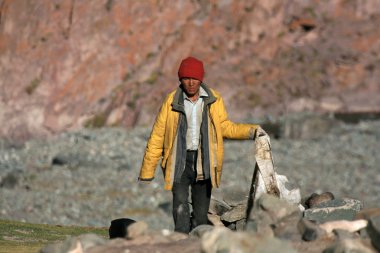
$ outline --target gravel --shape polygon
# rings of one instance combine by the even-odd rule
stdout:
[[[79,131],[65,133],[46,140],[31,140],[22,145],[16,145],[0,139],[0,218],[35,223],[108,227],[113,219],[122,217],[145,221],[154,229],[173,229],[171,214],[171,192],[163,190],[163,178],[159,166],[156,172],[156,179],[150,184],[138,183],[137,179],[147,140],[150,133],[150,128],[129,129],[111,128],[83,129]],[[314,192],[321,193],[329,190],[337,197],[350,197],[362,201],[364,208],[380,207],[380,158],[377,154],[380,149],[380,121],[366,121],[354,125],[338,124],[330,131],[321,133],[318,137],[293,139],[289,138],[272,139],[271,141],[277,172],[287,176],[289,180],[289,188],[300,187],[303,199]],[[254,141],[232,141],[226,140],[222,187],[214,190],[214,194],[224,194],[240,192],[243,196],[248,194],[254,166]]]

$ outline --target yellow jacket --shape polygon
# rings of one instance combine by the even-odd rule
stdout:
[[[176,158],[178,125],[181,105],[183,105],[178,97],[183,92],[180,87],[167,96],[163,103],[156,119],[149,139],[147,145],[139,177],[139,180],[146,181],[150,181],[154,179],[155,171],[159,160],[162,158],[161,165],[164,175],[166,190],[171,190],[173,184]],[[215,91],[202,84],[202,86],[209,95],[207,109],[208,123],[210,172],[211,182],[214,187],[219,187],[221,178],[224,151],[223,144],[223,138],[238,139],[253,139],[255,131],[259,125],[249,124],[239,124],[229,121],[222,97]]]

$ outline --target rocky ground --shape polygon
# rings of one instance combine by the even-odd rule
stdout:
[[[48,140],[31,140],[23,144],[14,143],[4,140],[0,141],[0,218],[38,223],[108,227],[111,220],[121,217],[126,217],[147,222],[152,229],[173,229],[170,211],[171,193],[163,190],[161,170],[157,168],[155,181],[148,185],[138,183],[137,179],[144,150],[151,129],[143,128],[134,129],[104,128],[102,129],[85,129],[75,132],[64,133]],[[303,199],[313,193],[329,191],[339,198],[348,197],[360,200],[365,208],[379,207],[380,199],[380,158],[377,154],[380,149],[380,121],[364,121],[357,124],[346,124],[333,120],[320,120],[320,118],[307,119],[302,126],[297,128],[300,119],[281,124],[280,137],[271,140],[277,173],[287,176],[290,182],[290,188],[300,187]],[[213,193],[224,195],[233,194],[248,195],[254,164],[253,141],[225,141],[224,173],[222,177],[222,187]],[[315,122],[307,127],[307,122]]]

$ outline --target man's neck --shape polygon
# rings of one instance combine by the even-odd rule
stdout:
[[[197,93],[191,96],[190,96],[187,94],[186,94],[189,99],[193,102],[196,102],[198,100],[199,96],[199,90]]]

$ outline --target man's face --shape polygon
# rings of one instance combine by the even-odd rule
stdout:
[[[181,81],[181,83],[187,96],[190,98],[197,98],[198,96],[201,83],[201,81],[193,78],[182,78]]]

